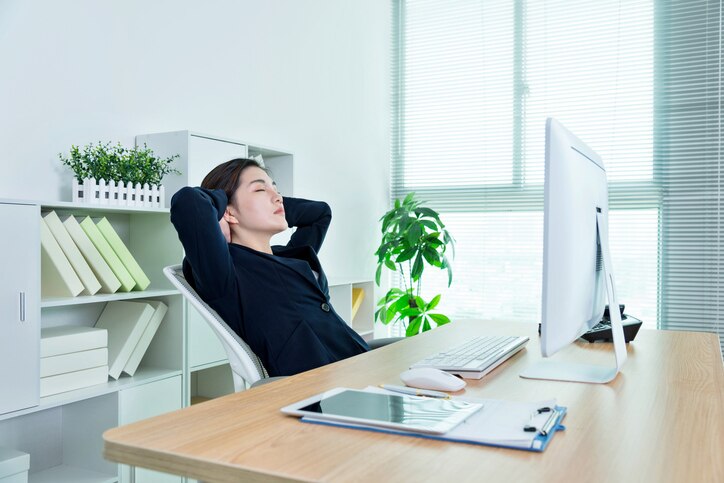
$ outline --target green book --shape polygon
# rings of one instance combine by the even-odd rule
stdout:
[[[119,280],[105,261],[98,250],[75,218],[74,216],[69,216],[63,223],[69,234],[90,266],[93,272],[101,284],[101,292],[110,294],[114,293],[120,288],[121,284]]]
[[[135,281],[137,290],[144,290],[150,285],[150,281],[140,266],[130,252],[108,220],[104,216],[96,225],[99,230],[124,265]]]
[[[136,284],[135,281],[111,246],[102,234],[90,217],[88,216],[79,223],[81,227],[98,250],[103,258],[121,283],[120,291],[124,292],[128,292],[132,290]]]
[[[54,237],[57,241],[68,260],[85,287],[84,294],[93,295],[101,289],[101,285],[88,263],[75,243],[55,211],[50,211],[43,218]]]
[[[41,245],[41,293],[42,297],[73,297],[79,295],[85,288],[57,241],[48,227],[44,219],[40,218],[40,223]]]

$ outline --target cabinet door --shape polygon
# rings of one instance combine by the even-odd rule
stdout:
[[[2,393],[0,400],[0,414],[34,406],[39,403],[40,293],[40,211],[37,205],[0,204],[0,224],[3,234],[0,238],[0,265],[2,272],[0,279],[0,386]]]

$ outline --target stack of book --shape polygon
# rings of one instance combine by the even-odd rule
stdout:
[[[46,328],[41,329],[40,392],[41,397],[47,396],[107,382],[108,372],[108,334],[106,330],[92,327],[71,325]]]
[[[83,294],[126,292],[133,290],[144,290],[150,285],[150,281],[113,227],[104,216],[96,223],[88,216],[79,222],[74,216],[70,216],[63,222],[53,210],[41,218],[41,293],[43,297],[72,297]]]
[[[167,305],[159,301],[112,301],[107,303],[94,327],[98,329],[106,330],[108,334],[108,368],[107,373],[114,379],[118,379],[123,371],[132,377],[137,369],[167,311]]]

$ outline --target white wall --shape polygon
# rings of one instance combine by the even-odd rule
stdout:
[[[389,81],[391,12],[388,0],[144,1],[56,1],[0,0],[0,198],[70,200],[70,171],[59,163],[58,153],[89,142],[110,141],[132,146],[136,134],[187,129],[290,150],[295,154],[295,195],[329,201],[335,219],[320,257],[332,276],[372,277],[374,270],[373,250],[377,240],[377,219],[386,209],[388,197],[389,135]]]

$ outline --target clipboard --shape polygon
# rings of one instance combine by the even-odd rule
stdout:
[[[371,431],[396,435],[417,437],[436,440],[539,452],[543,452],[558,431],[566,430],[561,423],[567,412],[567,408],[555,404],[555,399],[530,403],[487,399],[479,399],[455,397],[454,399],[483,404],[483,408],[445,434],[433,434],[400,430],[368,425],[318,419],[310,416],[301,417],[301,422],[321,425]],[[367,387],[364,391],[388,393],[388,391],[373,387]],[[548,411],[539,412],[542,408]],[[414,398],[418,396],[407,396]]]

